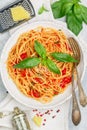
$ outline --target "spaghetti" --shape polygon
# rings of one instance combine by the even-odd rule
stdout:
[[[54,96],[64,92],[64,91],[68,86],[71,82],[71,79],[72,63],[68,63],[60,62],[56,60],[52,59],[56,64],[60,70],[61,73],[60,74],[56,74],[52,72],[45,66],[41,64],[32,68],[22,69],[14,68],[13,66],[21,61],[26,58],[34,56],[37,56],[37,54],[34,49],[34,41],[37,40],[46,48],[47,54],[48,55],[53,52],[61,52],[69,54],[73,55],[72,54],[72,52],[68,44],[68,42],[67,38],[63,32],[62,30],[58,30],[51,28],[37,27],[39,28],[33,29],[31,30],[19,36],[19,37],[16,44],[14,45],[9,53],[9,55],[7,61],[7,69],[10,76],[21,92],[29,97],[33,98],[43,103],[51,102]]]

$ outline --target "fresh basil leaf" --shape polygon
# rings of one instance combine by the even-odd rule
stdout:
[[[73,7],[73,3],[71,2],[65,2],[62,6],[62,12],[63,14],[67,14],[72,8]]]
[[[52,57],[59,61],[64,62],[78,62],[78,61],[74,59],[71,55],[66,53],[62,53],[54,52],[55,53],[51,53]]]
[[[74,7],[74,13],[77,19],[81,22],[82,22],[82,17],[81,12],[81,8],[79,4],[75,4]]]
[[[62,0],[54,2],[51,4],[51,6],[52,12],[55,19],[58,18],[60,18],[64,16],[65,14],[64,10],[63,12],[62,9],[63,5],[67,2],[70,2],[72,0]]]
[[[53,14],[54,18],[57,19],[55,18],[60,18],[64,16],[64,14],[62,14],[62,2],[58,1],[56,3],[55,1],[52,5],[51,3],[51,7]]]
[[[77,3],[81,1],[79,0],[73,0],[73,3],[76,4]]]
[[[56,64],[52,61],[53,60],[48,59],[46,60],[46,64],[49,70],[57,74],[60,74],[60,71]]]
[[[60,1],[56,1],[51,4],[52,8],[57,8],[59,5],[59,3],[63,3],[61,4],[72,1],[70,0],[58,0]]]
[[[35,42],[34,46],[35,50],[39,55],[40,56],[43,58],[46,58],[46,49],[45,48],[40,42],[36,41]]]
[[[42,14],[44,11],[43,6],[39,8],[38,13],[38,14]]]
[[[83,22],[79,21],[78,20],[74,14],[73,11],[70,11],[66,16],[66,20],[68,28],[74,33],[77,35],[78,35],[82,28],[82,23]]]
[[[52,3],[51,6],[52,12],[55,19],[60,18],[64,16],[66,16],[67,27],[74,33],[77,35],[79,34],[83,27],[82,25],[83,23],[82,24],[83,20],[87,25],[87,7],[83,5],[81,5],[81,0],[59,0],[57,1]]]
[[[21,62],[13,66],[15,68],[24,68],[22,69],[27,68],[31,68],[36,66],[41,62],[40,58],[32,57],[31,58],[27,58],[21,61],[19,61]]]
[[[87,24],[87,7],[86,7],[82,5],[80,5],[81,9],[81,15],[85,23]]]
[[[64,3],[68,2],[72,2],[72,0],[60,0],[60,2]]]
[[[48,11],[44,6],[43,4],[39,9],[38,12],[39,15],[43,13],[44,11],[48,12]]]
[[[60,1],[56,1],[51,4],[51,8],[54,9],[58,7],[61,2]]]

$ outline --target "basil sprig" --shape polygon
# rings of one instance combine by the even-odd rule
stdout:
[[[70,55],[65,53],[61,53],[55,52],[50,54],[48,58],[46,50],[45,48],[41,43],[36,40],[34,43],[34,48],[38,55],[38,57],[33,57],[27,58],[19,62],[18,64],[14,65],[14,68],[22,68],[23,69],[28,68],[32,68],[36,66],[41,63],[43,65],[47,66],[48,69],[53,72],[57,74],[60,74],[60,70],[59,69],[54,61],[50,59],[51,57],[55,58],[55,59],[60,61],[63,62],[77,62],[77,60],[76,60]]]
[[[40,42],[36,41],[35,42],[34,46],[36,53],[37,51],[37,53],[41,58],[41,63],[46,66],[47,66],[49,70],[55,73],[60,74],[60,71],[56,64],[51,60],[47,57],[47,53],[45,48]]]
[[[83,27],[82,25],[84,21],[87,25],[87,7],[81,4],[80,0],[60,0],[58,1],[57,1],[51,4],[51,8],[53,13],[53,15],[55,19],[60,18],[64,16],[66,16],[66,20],[67,26],[71,31],[77,35],[79,34]]]

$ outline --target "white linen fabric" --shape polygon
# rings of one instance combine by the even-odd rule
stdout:
[[[0,112],[4,112],[2,113],[8,115],[4,117],[0,119],[0,126],[1,126],[0,130],[4,130],[3,126],[4,127],[6,127],[13,130],[12,122],[12,118],[13,114],[9,114],[11,115],[8,114],[11,113],[16,106],[20,108],[20,109],[26,113],[27,117],[31,127],[31,130],[49,130],[47,129],[54,130],[52,129],[57,130],[68,130],[68,116],[69,108],[70,100],[65,102],[65,103],[60,106],[57,107],[52,109],[42,110],[33,109],[26,107],[15,100],[11,97],[10,99],[10,94],[7,98],[8,98],[9,98],[9,100],[7,99],[7,103],[6,101],[0,108]],[[39,127],[34,123],[33,118],[33,117],[38,114],[39,116],[43,115],[42,118],[42,122],[40,127]]]
[[[36,116],[37,112],[42,114],[48,111],[49,110],[39,110],[35,111],[32,109],[26,107],[21,104],[15,100],[9,95],[5,98],[5,99],[0,105],[0,112],[8,113],[12,111],[13,111],[14,107],[18,106],[21,110],[25,111],[26,114],[30,124],[31,128],[31,130],[49,130],[47,129],[52,130],[68,130],[68,118],[69,118],[68,116],[70,100],[66,102],[60,106],[57,107],[53,109],[51,113],[49,114],[44,114],[44,116],[42,118],[42,123],[41,127],[39,127],[36,125],[35,124],[32,120],[35,114]],[[53,20],[53,15],[51,13],[50,4],[50,0],[31,0],[32,3],[35,9],[36,15],[38,17],[36,17],[21,25],[15,28],[10,30],[9,33],[10,35],[17,29],[21,27],[25,24],[35,22],[33,21],[44,20]],[[0,119],[0,130],[14,130],[14,128],[13,128],[11,120],[12,120],[12,115],[10,115]],[[38,15],[38,10],[40,6],[41,8],[42,4],[44,4],[44,6],[50,11],[42,14],[43,15]],[[10,3],[8,2],[12,2],[16,0],[11,1],[13,0],[6,0],[5,2],[2,0],[0,2],[3,4],[0,4],[0,9],[2,5],[3,6],[4,6],[8,4]],[[84,52],[86,52],[87,50],[87,46],[84,47]],[[46,119],[45,125],[43,125],[44,123],[44,119]],[[81,35],[83,37],[86,35],[82,35],[82,32]],[[87,57],[85,57],[86,59],[87,62]],[[60,110],[59,111],[59,112],[56,111]],[[55,116],[54,117],[54,118],[51,117]],[[70,115],[71,117],[71,112]],[[63,25],[64,27],[64,24]],[[79,36],[80,38],[80,35]]]

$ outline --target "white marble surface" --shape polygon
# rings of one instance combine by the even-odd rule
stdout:
[[[35,10],[36,12],[36,16],[38,15],[37,12],[37,11],[42,4],[43,2],[44,4],[50,11],[47,13],[41,14],[43,15],[38,16],[40,20],[43,19],[41,20],[45,20],[49,19],[47,20],[51,19],[49,20],[53,19],[52,13],[50,9],[50,6],[49,1],[51,0],[31,0],[32,3],[34,3]],[[69,129],[72,130],[83,130],[81,129],[86,130],[87,128],[87,122],[86,124],[87,120],[87,114],[86,116],[87,111],[87,107],[83,108],[80,106],[82,117],[81,123],[77,126],[74,126],[71,120],[71,116],[70,115],[69,117]],[[10,35],[9,36],[9,32],[4,32],[6,33],[0,34],[0,56],[2,51],[2,50],[6,42]],[[87,43],[87,25],[83,24],[83,29],[80,33],[79,35],[80,39],[82,39],[85,43],[86,45]],[[0,102],[1,102],[6,94],[5,88],[3,87],[3,83],[1,82],[1,78],[0,81]],[[87,93],[87,68],[86,70],[83,81],[82,82],[85,92]],[[0,0],[0,8],[1,8],[11,2],[16,1],[14,0]],[[82,4],[83,2],[87,7],[87,0],[82,0]],[[71,112],[71,108],[73,106],[69,105],[72,106],[70,107],[69,116],[70,114]],[[64,21],[64,19],[58,19],[58,20],[62,21],[60,20]],[[36,18],[32,19],[32,21],[35,20],[35,19]],[[1,129],[4,130],[4,129],[5,128]]]

